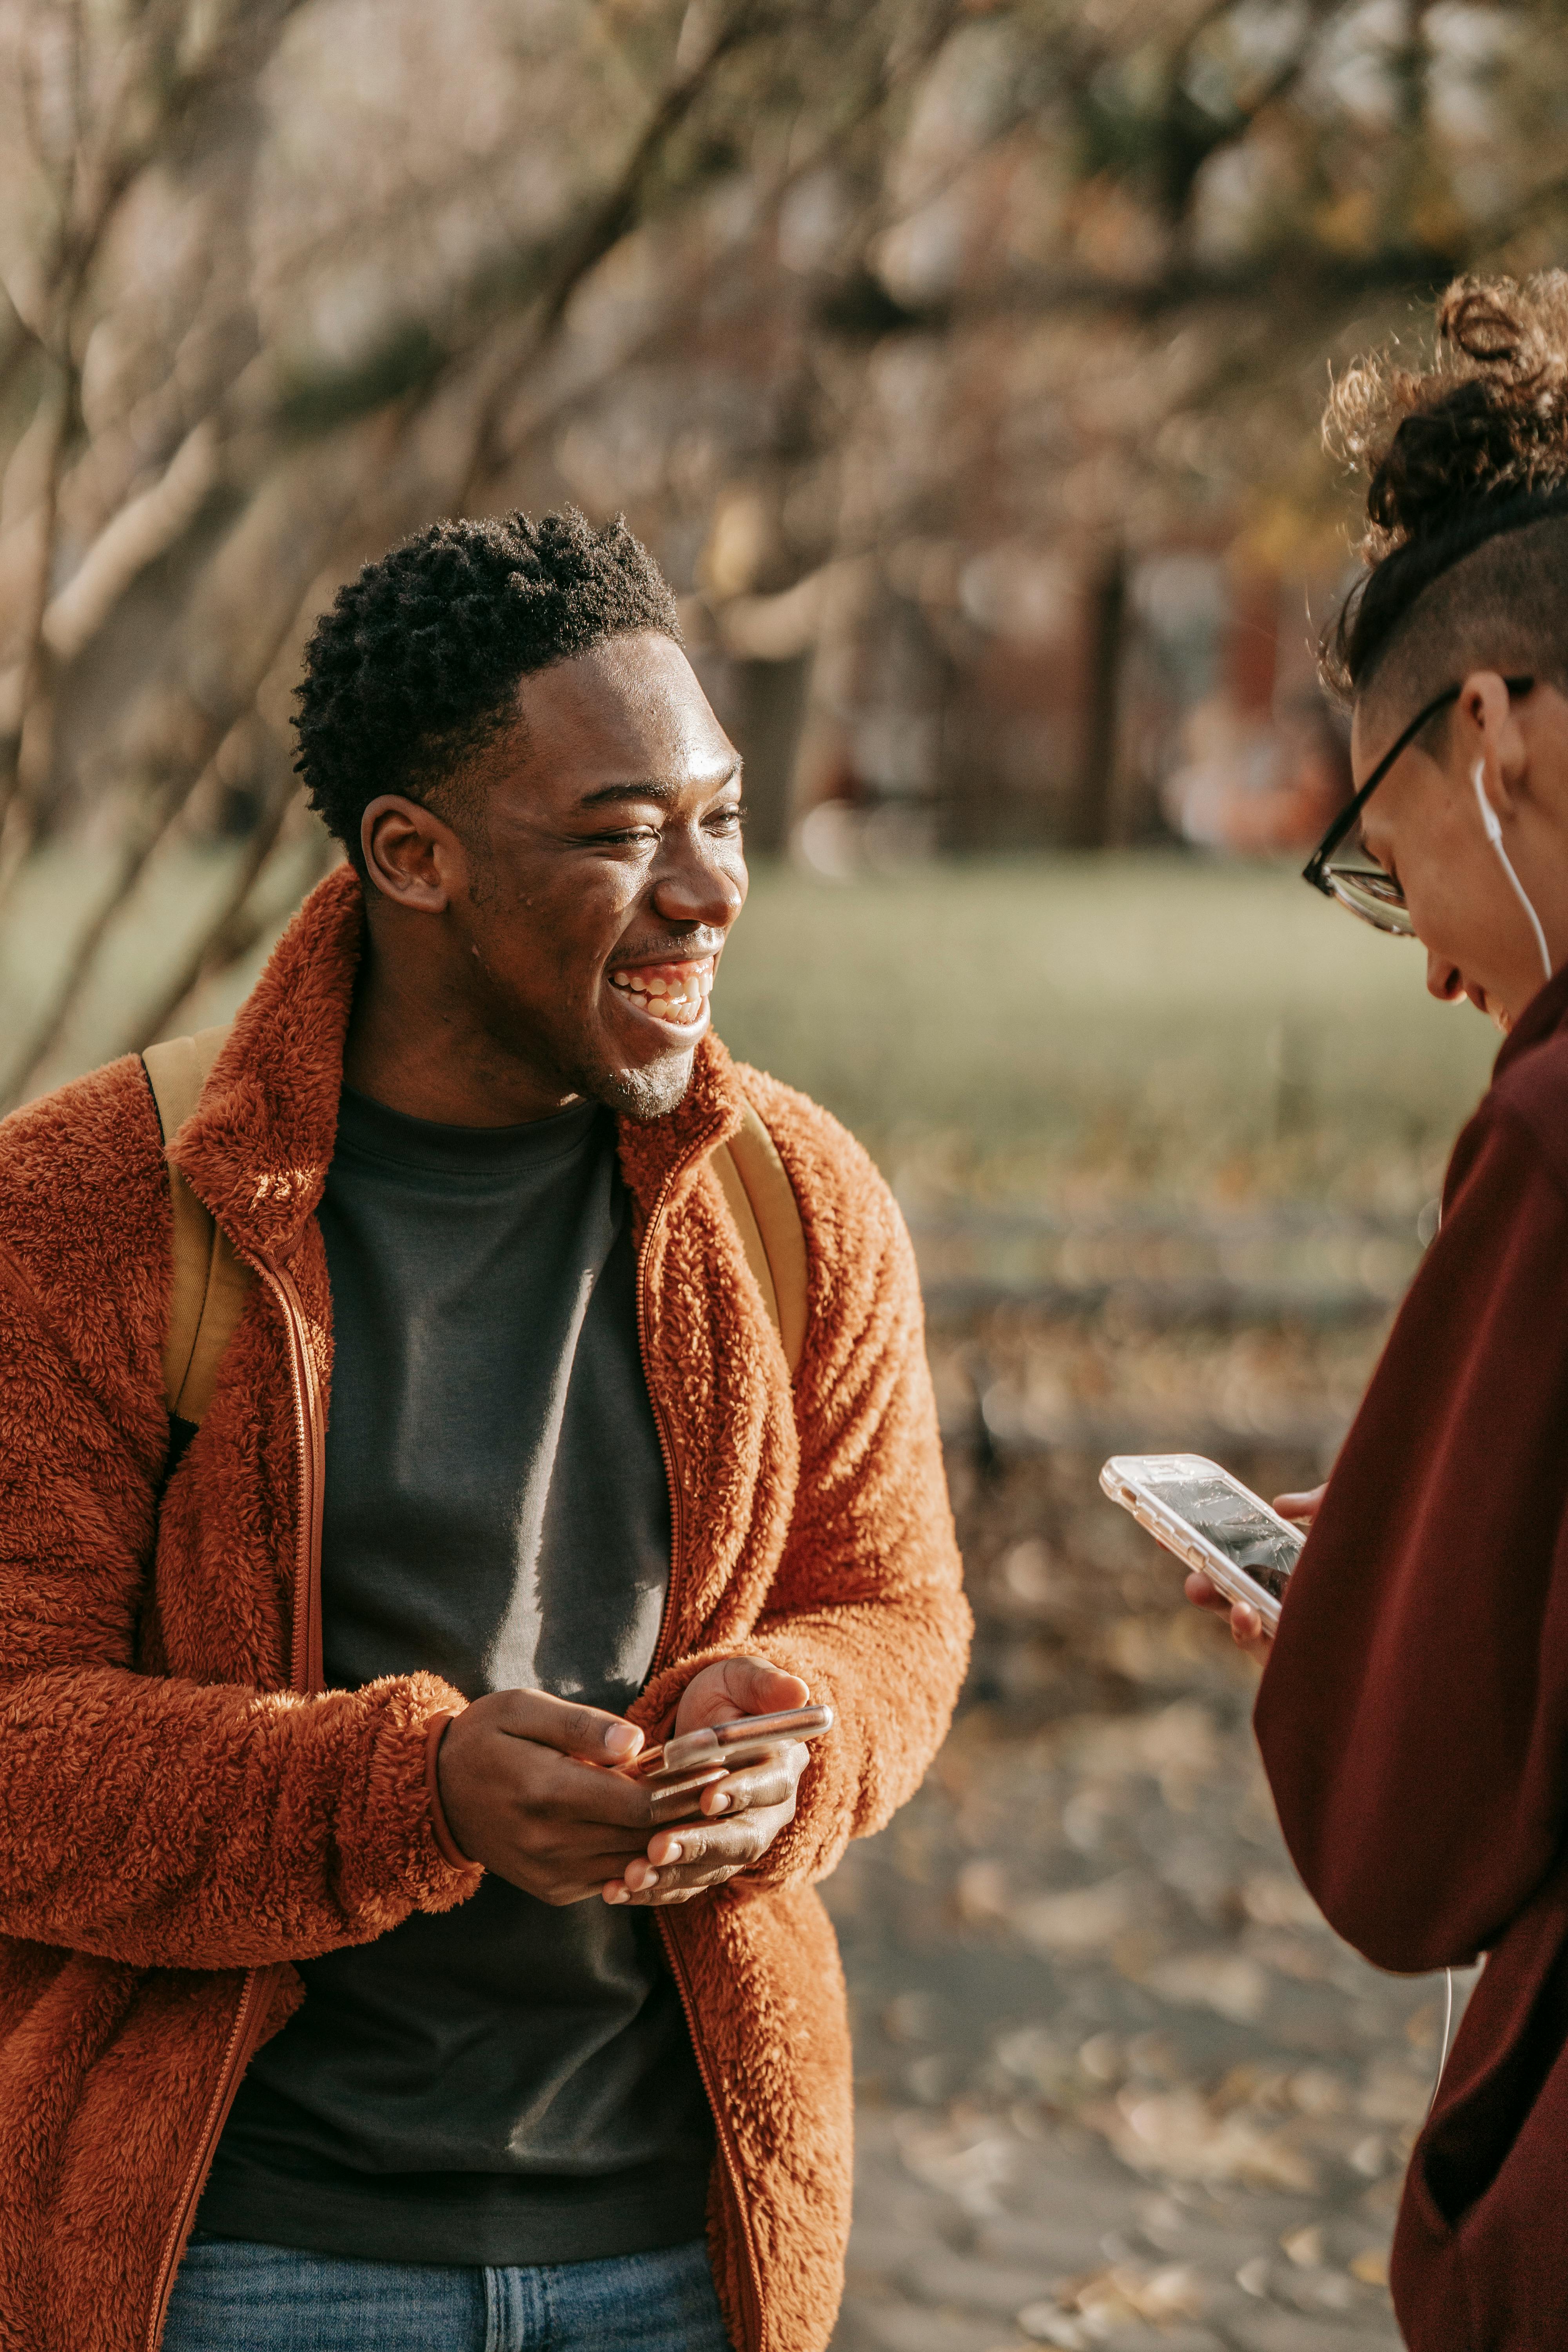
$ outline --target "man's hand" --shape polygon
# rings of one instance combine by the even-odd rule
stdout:
[[[602,1889],[606,1903],[648,1906],[685,1902],[707,1888],[722,1884],[755,1864],[795,1816],[797,1784],[810,1757],[805,1744],[794,1741],[775,1758],[729,1775],[701,1792],[700,1818],[664,1828],[647,1843],[646,1854],[630,1863]],[[669,1736],[757,1715],[795,1708],[808,1703],[808,1685],[758,1657],[738,1656],[708,1665],[693,1677],[682,1696]]]
[[[1272,1636],[1268,1633],[1257,1610],[1247,1603],[1231,1603],[1202,1571],[1192,1571],[1184,1581],[1185,1597],[1194,1605],[1228,1621],[1233,1641],[1261,1663],[1266,1663],[1271,1649]],[[1272,1507],[1283,1518],[1310,1526],[1326,1492],[1326,1482],[1316,1490],[1277,1496]]]
[[[641,1731],[616,1716],[532,1690],[511,1690],[481,1696],[453,1719],[442,1738],[436,1769],[441,1801],[452,1836],[467,1857],[548,1904],[561,1906],[586,1899],[647,1851],[652,1804],[646,1789],[609,1769],[635,1754],[644,1743]]]

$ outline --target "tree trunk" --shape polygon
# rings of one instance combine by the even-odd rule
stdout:
[[[781,855],[787,845],[793,813],[794,777],[806,705],[811,656],[809,653],[780,660],[744,659],[735,663],[735,740],[745,762],[746,844],[757,855]]]
[[[1120,690],[1127,609],[1127,568],[1124,550],[1118,543],[1110,551],[1091,585],[1089,597],[1083,753],[1070,829],[1072,845],[1089,848],[1108,847],[1115,835],[1115,793],[1120,709]]]

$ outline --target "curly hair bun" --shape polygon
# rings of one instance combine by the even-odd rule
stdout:
[[[1333,385],[1324,421],[1326,445],[1367,477],[1366,527],[1358,549],[1369,569],[1342,614],[1323,657],[1330,683],[1352,690],[1375,663],[1414,600],[1433,579],[1499,530],[1546,516],[1568,488],[1568,271],[1553,270],[1525,281],[1459,279],[1439,299],[1435,363],[1421,373],[1398,365],[1389,352],[1361,361]]]
[[[1459,280],[1443,296],[1437,310],[1438,360],[1432,371],[1418,374],[1377,360],[1361,362],[1334,386],[1326,425],[1342,454],[1368,471],[1366,554],[1379,560],[1402,542],[1439,530],[1476,500],[1568,484],[1568,271],[1552,271],[1521,288],[1510,281]]]

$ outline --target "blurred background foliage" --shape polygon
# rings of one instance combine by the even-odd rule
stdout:
[[[1316,444],[1325,364],[1402,325],[1458,268],[1549,263],[1568,215],[1568,54],[1560,6],[1440,0],[0,0],[0,912],[6,938],[0,1093],[9,1100],[193,1018],[268,938],[328,855],[291,775],[289,696],[310,619],[366,556],[439,514],[578,501],[595,516],[623,508],[672,576],[704,682],[748,757],[752,846],[842,879],[964,854],[1188,840],[1265,851],[1310,835],[1344,786],[1343,750],[1313,688],[1309,639],[1344,570],[1350,499]]]

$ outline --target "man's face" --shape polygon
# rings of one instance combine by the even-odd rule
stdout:
[[[447,963],[495,1056],[525,1068],[554,1099],[585,1095],[640,1119],[662,1116],[684,1097],[697,1045],[709,1025],[708,997],[727,934],[746,898],[747,876],[741,842],[740,761],[679,647],[657,632],[621,635],[521,681],[520,726],[482,753],[455,795],[437,794],[433,809],[450,812],[449,883],[440,912],[453,952]],[[408,803],[382,801],[365,813],[367,856],[380,810],[407,810]]]

